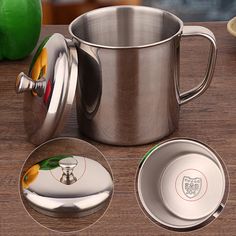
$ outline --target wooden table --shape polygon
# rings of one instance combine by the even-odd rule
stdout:
[[[198,99],[191,102],[181,108],[179,130],[172,135],[172,137],[183,136],[198,139],[206,143],[216,150],[222,157],[227,165],[231,181],[229,199],[223,214],[211,224],[204,228],[189,235],[236,235],[236,125],[236,40],[226,32],[226,22],[214,22],[212,23],[197,23],[211,29],[215,34],[219,51],[215,75],[211,86],[205,94]],[[0,62],[0,69],[0,177],[0,235],[5,236],[13,235],[32,236],[57,235],[58,233],[49,230],[39,225],[27,214],[20,200],[18,186],[20,171],[26,157],[35,147],[27,141],[24,130],[22,112],[23,96],[15,94],[14,85],[16,75],[21,71],[27,72],[31,57],[24,60],[15,62]],[[104,216],[94,225],[79,233],[74,233],[70,235],[173,235],[174,233],[158,227],[147,219],[138,206],[135,195],[134,182],[136,169],[141,158],[154,144],[135,147],[114,147],[89,141],[104,153],[112,168],[115,180],[115,193],[110,207]],[[191,88],[201,80],[206,64],[207,43],[203,40],[198,39],[184,39],[182,43],[181,56],[181,84],[183,89]],[[62,33],[69,38],[67,26],[43,26],[41,41],[44,36],[56,32]],[[62,135],[77,137],[77,125],[74,111]],[[184,235],[184,233],[177,234]]]
[[[64,3],[55,3],[55,1],[45,0],[42,2],[43,12],[43,23],[46,24],[68,24],[75,18],[80,15],[84,13],[98,8],[116,5],[141,5],[142,0],[89,0],[74,2],[76,1],[64,1]]]

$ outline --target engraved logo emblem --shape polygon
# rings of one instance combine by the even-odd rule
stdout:
[[[202,179],[200,178],[191,178],[188,176],[184,176],[182,182],[182,186],[183,192],[187,198],[191,199],[195,197],[200,193],[202,185]]]

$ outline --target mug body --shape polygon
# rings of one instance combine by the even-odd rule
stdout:
[[[79,61],[79,77],[76,94],[77,100],[79,129],[84,135],[101,142],[118,145],[136,145],[152,142],[170,134],[178,127],[179,107],[178,83],[179,77],[179,47],[183,24],[178,18],[170,13],[161,10],[137,6],[120,6],[98,9],[80,16],[71,23],[70,30],[78,51]]]

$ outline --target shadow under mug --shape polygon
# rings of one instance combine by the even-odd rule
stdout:
[[[209,87],[214,71],[217,51],[215,37],[209,29],[199,26],[183,26],[183,22],[176,16],[166,11],[140,6],[116,6],[95,10],[78,17],[69,25],[69,30],[77,49],[79,57],[79,80],[77,84],[78,88],[76,94],[77,100],[79,129],[86,136],[101,142],[118,145],[137,145],[152,142],[170,134],[178,127],[179,111],[180,106],[202,94]],[[179,75],[180,45],[181,37],[200,36],[209,40],[210,48],[208,66],[203,80],[198,86],[184,93],[179,93]]]

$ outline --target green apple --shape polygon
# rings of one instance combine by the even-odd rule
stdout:
[[[41,29],[42,15],[42,11],[41,0],[0,0],[0,60],[6,59],[13,60],[21,59],[25,57],[31,53],[37,44]]]

